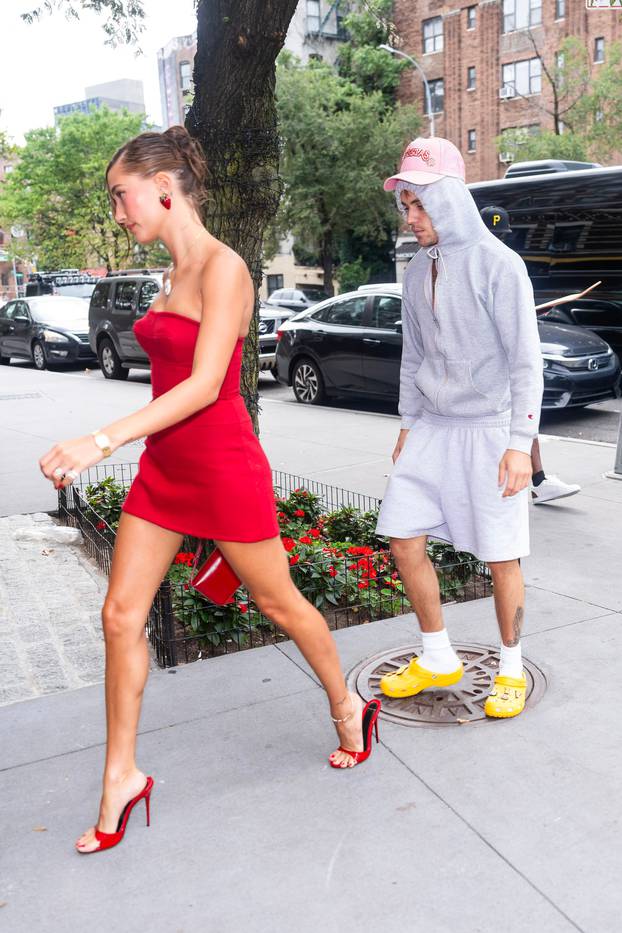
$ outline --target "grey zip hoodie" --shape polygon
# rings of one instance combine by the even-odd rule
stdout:
[[[447,177],[428,185],[407,185],[417,195],[438,234],[438,245],[418,251],[409,264],[404,277],[402,318],[403,334],[399,408],[403,428],[411,428],[422,410],[451,417],[468,418],[498,417],[511,413],[509,448],[529,453],[538,429],[543,388],[543,368],[532,286],[523,259],[499,240],[485,227],[469,190],[459,178]],[[438,259],[434,309],[432,303],[432,258]]]

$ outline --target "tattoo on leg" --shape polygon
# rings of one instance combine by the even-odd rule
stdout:
[[[524,616],[524,610],[522,606],[518,606],[512,625],[513,635],[510,641],[507,645],[507,647],[514,647],[519,644],[521,633]]]

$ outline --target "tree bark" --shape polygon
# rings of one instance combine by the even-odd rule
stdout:
[[[204,220],[211,233],[237,251],[246,261],[255,285],[256,296],[262,280],[262,247],[264,230],[276,213],[282,191],[279,175],[279,140],[275,102],[275,61],[284,43],[288,27],[298,0],[199,0],[197,11],[197,51],[194,62],[194,99],[186,120],[186,127],[201,143],[207,157],[209,199]],[[241,392],[258,434],[258,300],[244,351],[241,379]]]
[[[323,273],[323,288],[327,295],[331,296],[334,294],[333,275],[334,264],[333,253],[333,239],[331,231],[328,227],[322,236],[320,248]]]

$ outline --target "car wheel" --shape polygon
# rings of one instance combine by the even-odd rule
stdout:
[[[39,341],[35,341],[32,346],[32,357],[34,365],[37,370],[42,371],[47,368],[47,361],[43,344]]]
[[[320,370],[314,362],[308,359],[301,359],[296,364],[292,376],[292,385],[297,402],[305,404],[319,404],[325,400],[325,393],[324,382]]]
[[[271,367],[269,371],[272,376],[275,380],[276,381],[278,381],[277,369],[275,365],[274,367]]]
[[[119,356],[111,340],[107,338],[103,338],[98,345],[98,358],[100,367],[106,379],[110,379],[123,380],[128,378],[129,370],[123,367]]]

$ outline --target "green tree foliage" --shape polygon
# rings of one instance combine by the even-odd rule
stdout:
[[[0,189],[0,221],[5,227],[15,222],[27,230],[27,240],[20,244],[20,252],[43,268],[90,267],[104,265],[109,269],[123,268],[158,260],[158,246],[136,254],[128,236],[112,219],[109,200],[104,181],[105,167],[117,148],[141,131],[143,119],[141,115],[113,112],[105,108],[87,114],[77,113],[63,117],[58,128],[47,127],[27,132],[25,145],[17,150],[15,167]]]
[[[393,0],[364,0],[343,20],[350,39],[340,49],[337,66],[339,74],[367,92],[380,91],[388,108],[393,108],[395,104],[395,96],[402,72],[410,66],[406,60],[395,57],[378,47],[382,44],[392,44],[396,37],[392,18]]]
[[[103,28],[107,38],[105,43],[114,47],[120,44],[135,44],[139,36],[144,30],[144,21],[145,13],[143,0],[73,0],[44,0],[44,2],[22,14],[22,18],[30,24],[55,11],[63,12],[67,19],[79,19],[81,12],[92,11],[106,17],[103,22]]]
[[[531,134],[524,127],[504,131],[496,140],[499,152],[509,152],[516,161],[554,158],[573,160],[605,162],[622,149],[622,84],[620,80],[622,57],[622,44],[614,43],[609,47],[606,61],[591,71],[589,54],[585,44],[575,37],[568,37],[562,42],[553,64],[544,58],[532,38],[534,50],[542,60],[543,90],[548,86],[550,106],[537,105],[545,124],[553,126]]]
[[[307,67],[288,56],[279,66],[277,76],[277,95],[280,121],[284,144],[282,168],[286,187],[280,218],[282,229],[290,231],[306,244],[315,243],[324,273],[324,288],[331,294],[333,286],[333,269],[341,240],[353,232],[368,241],[381,242],[385,240],[387,223],[395,227],[396,213],[391,200],[383,190],[381,180],[393,172],[405,142],[416,134],[421,119],[411,107],[388,108],[381,91],[366,92],[358,85],[339,75],[325,63],[312,61]]]

